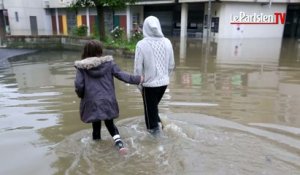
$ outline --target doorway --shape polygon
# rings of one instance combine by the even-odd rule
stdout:
[[[38,31],[37,20],[36,16],[30,16],[30,21],[31,35],[38,35]]]
[[[300,5],[291,5],[293,6],[288,6],[286,20],[284,30],[284,37],[287,38],[300,38]]]

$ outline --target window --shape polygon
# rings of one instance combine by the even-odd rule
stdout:
[[[15,12],[15,16],[16,22],[19,22],[19,19],[18,12]]]

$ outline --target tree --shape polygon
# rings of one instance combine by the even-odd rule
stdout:
[[[105,38],[105,34],[104,15],[104,7],[108,7],[114,10],[125,8],[127,4],[133,4],[137,1],[135,0],[75,0],[71,3],[70,7],[73,9],[78,10],[78,8],[87,7],[96,7],[98,18],[99,19],[98,24],[99,25],[98,27],[100,38],[100,40],[104,40]]]

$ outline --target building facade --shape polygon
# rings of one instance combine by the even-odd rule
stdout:
[[[0,38],[3,38],[4,37],[6,33],[9,33],[5,30],[7,30],[9,25],[8,23],[8,19],[7,12],[4,8],[3,0],[0,0]]]
[[[108,32],[116,26],[119,26],[125,29],[128,37],[130,36],[133,29],[138,26],[141,26],[145,17],[152,15],[157,16],[160,20],[163,32],[169,36],[183,36],[200,38],[209,35],[216,38],[280,38],[285,37],[300,38],[300,0],[237,0],[233,1],[225,0],[215,0],[210,2],[207,0],[139,0],[136,4],[128,6],[124,10],[114,11],[105,8],[105,25]],[[73,11],[68,8],[72,0],[33,0],[29,1],[21,0],[0,0],[0,34],[23,35],[67,35],[71,34],[73,29],[79,26],[84,25],[88,27],[88,35],[94,34],[98,25],[98,18],[95,8],[83,8],[76,11]],[[208,22],[209,15],[211,18],[211,23]]]

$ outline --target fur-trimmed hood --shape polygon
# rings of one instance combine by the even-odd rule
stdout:
[[[95,77],[99,77],[106,73],[106,71],[109,67],[110,66],[105,66],[104,62],[105,63],[107,63],[113,61],[113,57],[111,56],[103,56],[101,57],[89,57],[82,60],[77,61],[76,60],[74,65],[77,69],[81,69],[88,73],[90,76]]]
[[[89,57],[82,60],[76,61],[75,62],[75,66],[76,68],[85,69],[89,70],[89,69],[97,67],[103,63],[110,61],[114,60],[113,59],[113,57],[109,55],[108,56],[96,57]]]

